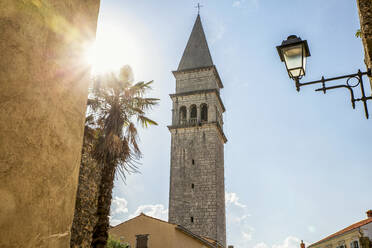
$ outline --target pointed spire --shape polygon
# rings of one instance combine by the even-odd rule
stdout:
[[[206,39],[199,14],[198,14],[193,28],[189,39],[181,60],[178,67],[178,71],[183,70],[198,68],[202,67],[213,66],[213,62],[211,56]]]

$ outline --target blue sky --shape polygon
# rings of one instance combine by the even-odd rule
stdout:
[[[224,116],[225,132],[229,140],[225,147],[225,181],[227,196],[227,241],[236,247],[269,248],[293,248],[302,239],[308,244],[364,218],[366,210],[372,208],[372,181],[370,177],[370,150],[372,146],[372,120],[366,121],[360,102],[353,111],[347,90],[340,89],[325,94],[314,92],[312,86],[305,87],[298,93],[279,59],[275,47],[290,34],[295,34],[308,41],[312,55],[308,60],[307,74],[303,81],[320,79],[322,75],[329,77],[352,73],[360,69],[365,70],[362,41],[354,36],[359,24],[356,1],[340,0],[239,0],[200,0],[202,21],[213,59],[225,87],[222,91],[222,98],[227,110]],[[116,181],[112,211],[112,223],[117,224],[143,211],[156,217],[167,218],[170,160],[170,134],[166,126],[171,123],[171,101],[168,95],[175,92],[175,80],[171,72],[176,69],[195,20],[197,11],[194,7],[198,1],[103,0],[101,4],[97,40],[115,52],[104,52],[109,60],[115,59],[119,63],[130,64],[133,69],[136,81],[154,80],[152,95],[161,99],[160,103],[150,114],[160,125],[146,130],[141,130],[141,146],[144,156],[141,162],[141,174],[128,176],[127,182]]]

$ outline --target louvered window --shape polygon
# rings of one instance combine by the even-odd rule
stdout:
[[[359,245],[358,241],[354,241],[350,243],[350,248],[359,248]]]
[[[197,109],[196,105],[192,105],[190,108],[190,124],[196,124],[197,122]]]
[[[179,118],[180,123],[178,123],[182,125],[186,124],[187,112],[187,110],[185,106],[181,106],[183,107],[180,107]]]
[[[136,235],[136,248],[148,248],[148,236],[150,235],[146,234],[143,234],[145,235]]]
[[[201,107],[201,121],[203,122],[207,122],[208,120],[208,106],[206,104],[202,104]]]

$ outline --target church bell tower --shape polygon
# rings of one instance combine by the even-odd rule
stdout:
[[[169,222],[180,225],[201,236],[216,240],[226,248],[226,228],[224,174],[224,145],[227,141],[223,131],[223,120],[222,115],[225,110],[220,94],[220,90],[223,86],[217,70],[212,60],[202,25],[200,15],[198,14],[190,36],[177,70],[173,71],[176,81],[176,92],[170,95],[173,103],[172,116],[172,124],[168,127],[171,133],[171,155],[170,178],[169,211]]]

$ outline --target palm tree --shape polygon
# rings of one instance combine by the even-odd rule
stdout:
[[[92,153],[97,142],[97,139],[102,131],[95,123],[92,113],[86,116],[81,160],[80,166],[78,187],[76,197],[74,219],[71,228],[71,233],[70,248],[92,247],[91,246],[93,231],[98,219],[96,215],[98,199],[98,192],[101,179],[102,169],[101,165],[93,158]]]
[[[107,242],[108,236],[110,207],[112,198],[112,191],[116,174],[120,175],[124,180],[127,173],[137,172],[138,159],[142,156],[138,144],[138,134],[136,126],[134,122],[140,123],[144,127],[151,125],[157,125],[157,123],[145,116],[145,112],[158,103],[158,99],[144,97],[152,82],[140,82],[133,85],[130,67],[127,66],[122,68],[118,76],[113,73],[110,73],[96,78],[88,102],[88,110],[95,120],[95,122],[101,131],[96,142],[92,155],[95,160],[102,165],[102,172],[100,186],[99,190],[97,215],[98,220],[93,232],[92,247],[97,248],[104,248]]]

